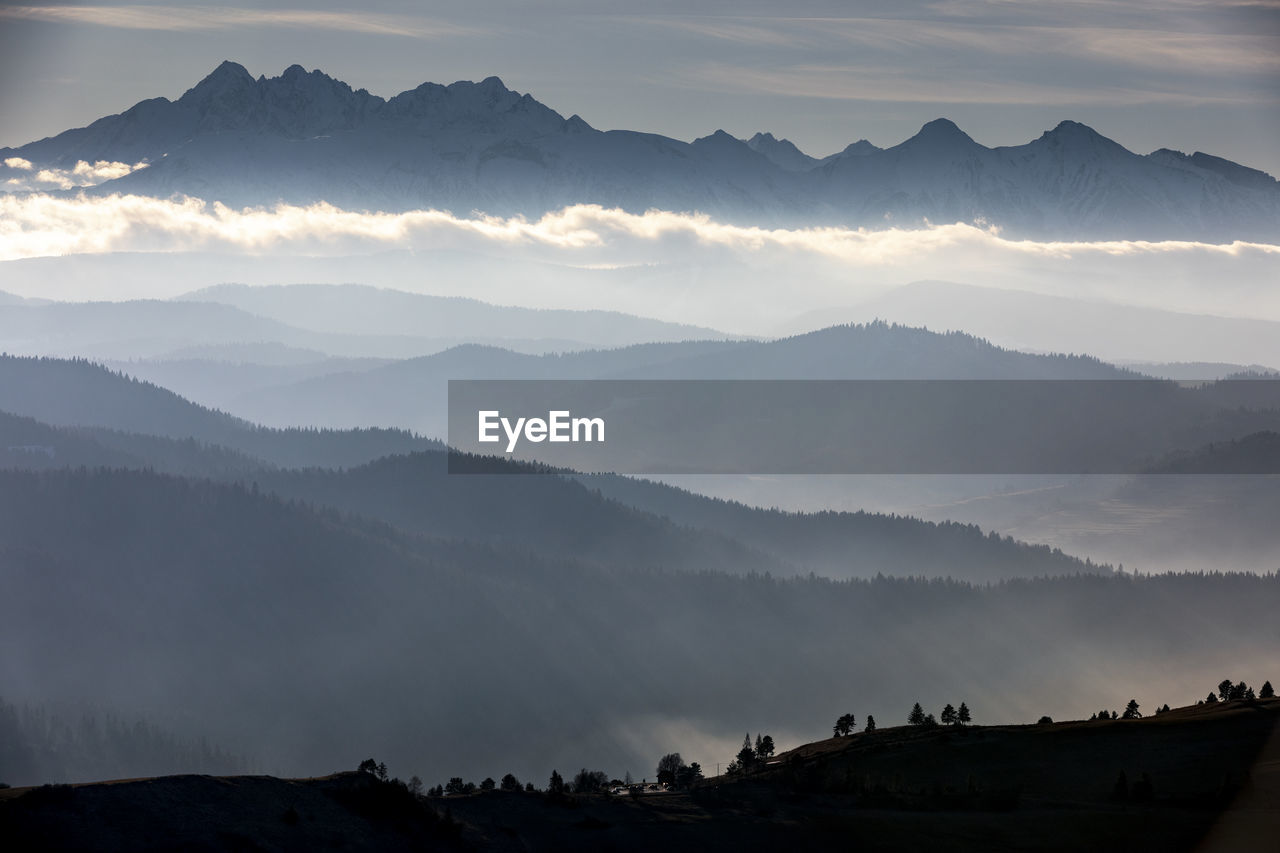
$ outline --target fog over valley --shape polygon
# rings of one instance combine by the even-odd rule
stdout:
[[[13,7],[0,22],[38,40],[73,33],[139,49],[161,37],[192,53],[144,92],[112,66],[119,94],[72,125],[0,149],[0,838],[52,849],[894,849],[1081,849],[1104,837],[1123,849],[1248,849],[1275,814],[1280,534],[1280,192],[1266,144],[1173,119],[1194,107],[1247,124],[1229,104],[1273,90],[1273,8],[1146,10],[1170,32],[1134,41],[1100,17],[1083,30],[1063,10],[962,2],[906,11],[868,2],[847,9],[634,12],[624,30],[670,53],[610,99],[533,75],[546,92],[525,92],[509,30],[549,14],[618,48],[617,67],[598,60],[602,91],[628,61],[615,11],[512,10],[507,29],[487,31],[469,10],[150,7]],[[225,51],[198,77],[183,76],[233,31],[289,40],[305,30],[333,64],[247,68]],[[393,84],[382,60],[418,74],[466,42],[495,67],[471,80]],[[896,69],[873,94],[844,57],[854,43]],[[364,46],[377,91],[331,45],[342,38]],[[998,57],[1006,80],[972,71],[975,55]],[[38,65],[26,47],[0,65],[12,74]],[[594,120],[630,102],[636,126]],[[62,111],[24,106],[22,129]],[[1220,19],[1230,32],[1172,33]],[[681,108],[709,125],[685,137]],[[1098,87],[1102,67],[1130,82]],[[1066,4],[1082,17],[1113,4]]]

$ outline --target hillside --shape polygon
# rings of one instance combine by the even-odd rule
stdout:
[[[512,542],[469,542],[419,536],[244,486],[185,480],[146,472],[0,472],[0,647],[24,649],[3,664],[8,702],[92,698],[124,715],[181,715],[183,737],[202,736],[259,759],[264,770],[319,774],[376,755],[399,755],[410,766],[442,774],[531,774],[592,760],[614,768],[641,768],[670,743],[672,721],[684,719],[682,738],[705,744],[729,742],[742,727],[768,725],[777,735],[827,728],[827,713],[874,686],[866,710],[888,716],[919,698],[967,695],[978,720],[1036,718],[1047,706],[1075,715],[1114,701],[1115,681],[1140,680],[1157,700],[1182,679],[1215,684],[1223,670],[1263,670],[1280,595],[1277,575],[1193,574],[1140,577],[1079,574],[982,586],[920,577],[845,581],[667,569],[661,551],[680,540],[663,535],[611,570]],[[9,779],[11,785],[59,780]]]
[[[463,297],[444,297],[358,285],[295,285],[269,286],[223,285],[206,288],[179,297],[179,301],[207,302],[233,306],[251,314],[319,332],[338,334],[411,336],[495,345],[503,339],[575,341],[580,348],[610,346],[614,347],[647,342],[721,339],[727,335],[710,328],[664,322],[610,311],[538,309],[494,305]]]
[[[370,370],[336,374],[245,393],[231,404],[232,411],[257,422],[280,426],[304,423],[330,427],[397,426],[432,435],[444,435],[446,390],[448,379],[1104,379],[1136,378],[1136,374],[1086,356],[1030,354],[1003,349],[964,333],[945,333],[875,322],[865,324],[838,326],[770,341],[690,341],[647,344],[536,356],[490,347],[467,345],[422,358],[408,359]]]
[[[758,850],[952,850],[1123,851],[1268,850],[1280,823],[1272,804],[1280,789],[1276,732],[1280,702],[1187,707],[1139,720],[916,731],[900,728],[809,744],[781,754],[768,772],[707,780],[690,791],[644,796],[495,791],[440,799],[415,797],[400,784],[360,772],[310,779],[187,776],[0,792],[0,826],[10,838],[39,843],[43,850],[159,850],[158,844],[214,850],[256,849],[299,850],[331,849],[527,851]]]
[[[1121,304],[1101,298],[1054,296],[1003,288],[934,280],[912,282],[848,306],[807,312],[778,327],[778,334],[799,332],[838,321],[867,322],[876,319],[937,330],[960,329],[1003,347],[1033,352],[1087,352],[1108,362],[1123,359],[1130,362],[1257,361],[1280,364],[1280,323],[1256,317],[1211,316]],[[1174,379],[1222,378],[1233,370],[1217,371],[1218,366],[1179,364],[1153,365],[1134,363],[1131,368],[1145,374]],[[1225,303],[1215,309],[1223,313],[1235,310]]]
[[[615,312],[522,309],[492,305],[472,299],[438,297],[356,285],[304,285],[253,287],[221,284],[169,300],[148,299],[37,303],[29,300],[0,303],[0,337],[10,355],[49,355],[114,360],[171,360],[198,357],[203,349],[211,360],[240,346],[251,358],[276,360],[291,350],[293,365],[308,353],[312,362],[328,357],[374,366],[377,359],[420,357],[466,343],[505,347],[516,351],[541,353],[650,342],[723,339],[727,336],[713,329],[657,321]],[[325,372],[337,372],[343,365],[334,363]]]
[[[647,567],[786,575],[815,571],[833,578],[919,575],[985,581],[1103,569],[1066,554],[987,535],[976,526],[933,523],[873,513],[782,514],[711,499],[666,486],[621,478],[565,475],[521,476],[524,466],[496,461],[490,463],[495,476],[451,476],[442,450],[389,456],[341,471],[288,470],[213,444],[86,427],[53,427],[35,420],[0,412],[0,469],[53,470],[77,467],[143,469],[234,483],[256,483],[265,491],[381,521],[413,533],[526,548],[611,570]]]
[[[526,547],[606,568],[649,566],[688,571],[709,570],[740,574],[763,571],[781,575],[812,572],[838,579],[884,575],[946,577],[978,582],[1106,569],[1059,552],[988,535],[975,526],[931,523],[874,513],[828,513],[801,515],[765,512],[696,496],[673,488],[618,478],[602,484],[597,478],[551,475],[519,476],[522,466],[494,461],[491,475],[449,475],[446,453],[433,451],[383,459],[344,472],[300,471],[263,472],[257,479],[262,486],[288,496],[374,518],[417,533]]]
[[[360,464],[390,453],[437,447],[435,443],[398,430],[368,430],[342,431],[307,429],[267,429],[189,401],[168,390],[85,361],[0,355],[0,411],[31,418],[53,426],[99,427],[120,432],[214,444],[278,465],[339,467]]]
[[[25,791],[0,791],[0,831],[17,850],[71,851],[254,850],[446,851],[472,849],[459,841],[457,827],[447,824],[433,808],[410,797],[406,791],[381,783],[366,773],[342,773],[320,778],[288,780],[262,776],[219,777],[186,775],[85,785],[41,787]]]

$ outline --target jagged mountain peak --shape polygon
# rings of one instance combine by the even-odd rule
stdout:
[[[762,131],[742,141],[721,130],[688,144],[654,134],[595,131],[577,115],[567,119],[527,94],[511,90],[496,76],[444,85],[428,82],[386,100],[294,63],[277,76],[253,78],[239,63],[226,60],[176,102],[159,98],[54,137],[4,151],[43,167],[70,168],[80,161],[150,162],[151,167],[99,185],[93,192],[137,192],[165,197],[183,192],[238,205],[317,201],[383,209],[423,207],[532,215],[586,201],[633,209],[695,210],[740,221],[862,224],[980,221],[995,223],[1014,233],[1060,236],[1273,240],[1280,217],[1280,186],[1266,174],[1208,155],[1162,151],[1139,157],[1080,122],[1065,121],[1023,146],[991,148],[979,144],[946,117],[930,121],[908,140],[884,150],[863,139],[819,161],[779,135]]]
[[[937,138],[942,139],[960,139],[970,141],[973,140],[952,121],[944,117],[940,117],[924,124],[916,136],[920,138],[931,139]]]
[[[228,82],[242,81],[248,83],[252,83],[254,79],[244,66],[231,60],[224,60],[193,88],[198,89],[203,86],[217,86],[224,85]]]
[[[809,170],[817,164],[818,160],[802,152],[796,145],[786,138],[777,138],[770,132],[758,132],[745,142],[747,147],[764,156],[776,165],[789,171],[800,172]]]
[[[1197,151],[1191,155],[1169,148],[1160,148],[1145,157],[1150,161],[1177,168],[1193,168],[1201,171],[1215,174],[1232,183],[1242,186],[1264,191],[1274,191],[1278,182],[1269,174],[1260,170],[1250,168],[1223,158]]]
[[[1062,135],[1075,134],[1087,136],[1102,136],[1091,127],[1083,123],[1072,120],[1063,120],[1051,131],[1045,132],[1054,135]]]
[[[856,156],[863,156],[883,150],[865,139],[859,139],[859,140],[846,146],[841,153]]]
[[[952,121],[945,118],[938,118],[926,123],[915,135],[892,149],[904,150],[926,148],[933,149],[971,147],[981,147]]]
[[[575,113],[566,120],[563,129],[567,132],[579,133],[592,131],[595,129],[577,114]]]
[[[1083,145],[1101,145],[1122,148],[1119,144],[1099,133],[1088,125],[1072,120],[1063,120],[1053,129],[1042,134],[1041,140],[1060,142],[1064,144]]]
[[[736,143],[740,141],[722,129],[717,129],[713,133],[695,140],[695,143],[710,142],[714,141],[721,143],[732,141]]]
[[[446,125],[461,121],[485,132],[497,131],[504,122],[516,121],[536,133],[549,133],[564,130],[565,118],[531,96],[509,89],[497,76],[490,76],[478,82],[458,81],[448,85],[426,83],[395,96],[386,102],[385,118],[408,119],[431,125]]]
[[[230,91],[250,88],[255,85],[255,80],[243,65],[229,60],[225,60],[193,87],[185,92],[179,101],[206,101]]]

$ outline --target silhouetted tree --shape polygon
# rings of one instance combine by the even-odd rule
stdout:
[[[608,775],[600,770],[589,770],[583,767],[574,778],[573,789],[575,793],[595,793],[604,789],[608,784]]]
[[[755,748],[756,757],[759,762],[763,763],[775,753],[775,745],[771,736],[767,734],[762,736],[758,735]]]
[[[876,724],[873,716],[868,714],[866,725],[864,731],[868,733],[874,732],[876,729]]]
[[[378,762],[372,758],[368,758],[361,762],[358,768],[359,772],[369,773],[371,775],[377,776],[378,770]]]
[[[1045,715],[1038,719],[1038,725],[1047,725],[1053,723],[1053,720],[1049,715]]]
[[[833,727],[833,733],[835,737],[841,737],[851,735],[856,724],[854,713],[847,713],[840,716]]]
[[[407,787],[410,793],[415,797],[421,796],[423,791],[423,783],[419,776],[413,775],[409,781]]]
[[[938,721],[932,713],[928,713],[923,721],[923,725],[927,727],[938,727]]]
[[[549,781],[547,790],[550,795],[557,796],[563,796],[566,792],[565,784],[562,777],[557,771],[553,769]]]
[[[679,752],[665,754],[657,763],[657,782],[675,786],[678,772],[684,763]]]
[[[962,701],[957,713],[957,724],[962,725],[968,725],[971,721],[971,716],[970,711],[966,703]]]
[[[742,747],[734,759],[740,772],[748,772],[754,768],[755,762],[755,751],[751,741],[750,734],[747,733]]]
[[[1136,719],[1141,717],[1142,715],[1139,710],[1139,705],[1136,701],[1136,699],[1131,699],[1127,704],[1125,710],[1122,715],[1122,719]]]
[[[517,778],[512,774],[507,772],[502,778],[500,782],[500,789],[503,791],[512,792],[521,790],[521,786]]]
[[[492,777],[486,777],[480,784],[479,789],[486,792],[495,790],[496,784]]]
[[[1243,699],[1250,688],[1245,682],[1241,681],[1233,685],[1228,679],[1219,685],[1220,691],[1220,696],[1224,701],[1237,700]],[[1225,691],[1222,690],[1225,685]]]
[[[688,765],[683,766],[677,771],[676,786],[682,788],[687,788],[703,778],[703,772],[698,762],[693,762]]]
[[[922,707],[918,701],[913,706],[908,718],[909,725],[919,726],[925,724],[926,718]]]
[[[1212,692],[1210,692],[1204,701],[1206,704],[1210,704],[1217,703],[1219,700],[1216,694]]]
[[[466,789],[466,785],[461,777],[451,777],[444,787],[444,792],[448,794],[460,794],[464,793]]]
[[[954,725],[957,721],[957,713],[954,707],[949,702],[940,713],[940,722],[945,725]]]
[[[527,782],[525,786],[525,792],[530,793],[534,793],[536,790],[532,782]]]
[[[377,765],[376,774],[379,779],[383,781],[386,781],[388,777],[388,769],[385,762],[381,762]]]
[[[1258,694],[1259,698],[1267,699],[1275,696],[1274,690],[1269,680],[1265,681]]]

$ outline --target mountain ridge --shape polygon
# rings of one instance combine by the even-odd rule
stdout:
[[[150,164],[85,190],[90,194],[191,195],[235,205],[328,202],[357,209],[404,210],[424,207],[496,215],[537,215],[581,202],[638,211],[655,208],[706,213],[726,220],[787,225],[908,226],[957,221],[994,225],[1019,236],[1085,239],[1274,240],[1280,231],[1280,184],[1263,172],[1200,152],[1188,156],[1166,149],[1140,156],[1078,122],[1065,121],[1025,145],[987,148],[945,118],[934,119],[900,144],[882,150],[862,141],[820,161],[769,135],[741,141],[720,130],[690,143],[636,130],[597,130],[575,115],[569,118],[492,76],[478,82],[426,83],[387,99],[294,64],[278,76],[253,78],[243,66],[227,61],[177,99],[146,99],[123,113],[17,148],[0,150],[4,160],[19,157],[40,167],[69,168],[80,160]],[[28,172],[5,166],[4,172],[21,177]]]

